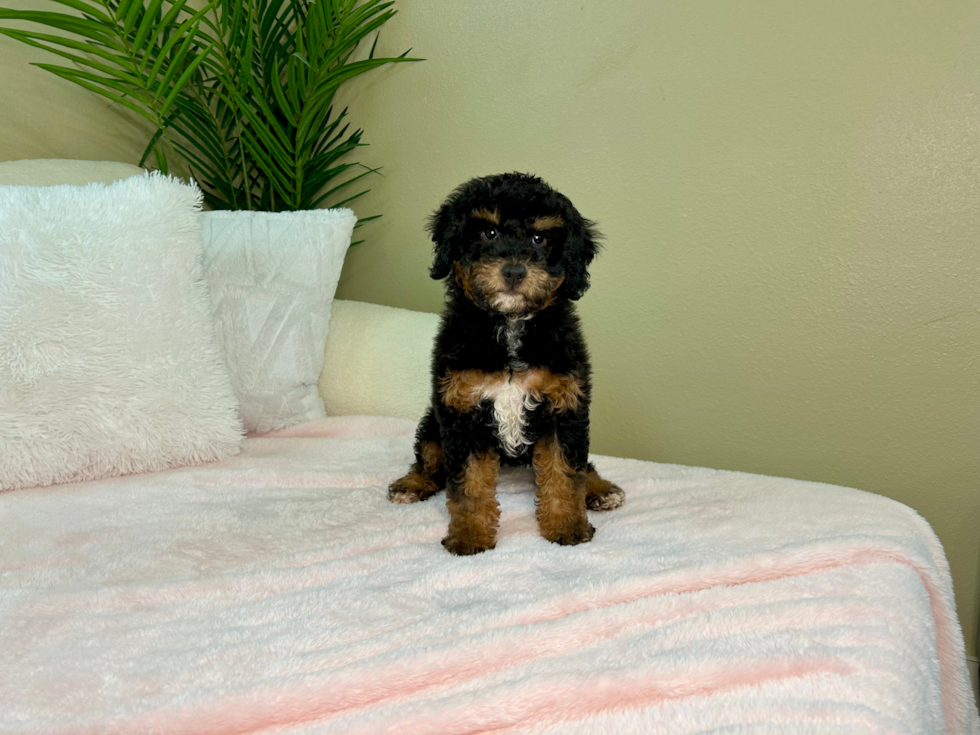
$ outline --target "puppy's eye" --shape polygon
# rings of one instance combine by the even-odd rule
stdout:
[[[489,227],[481,232],[481,239],[485,241],[491,241],[495,239],[497,235],[496,229],[492,227]]]
[[[544,235],[539,233],[532,236],[532,243],[537,246],[544,246],[547,242],[547,237]]]

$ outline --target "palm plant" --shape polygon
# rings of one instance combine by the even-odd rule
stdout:
[[[187,0],[50,0],[75,12],[16,11],[0,8],[0,20],[31,21],[55,30],[56,34],[2,27],[0,33],[68,59],[73,65],[36,64],[148,119],[154,128],[140,164],[152,155],[159,169],[168,172],[171,159],[178,173],[196,178],[210,206],[217,209],[300,210],[324,205],[341,206],[367,193],[367,189],[351,195],[349,187],[377,169],[369,169],[345,157],[362,144],[362,130],[350,130],[346,109],[334,113],[333,100],[338,87],[355,76],[386,64],[417,60],[406,57],[375,58],[379,28],[396,14],[391,0],[211,0],[197,11],[187,7]],[[356,50],[374,32],[374,41],[366,58],[354,59]]]

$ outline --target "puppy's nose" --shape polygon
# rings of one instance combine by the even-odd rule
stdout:
[[[525,278],[527,274],[525,266],[521,265],[505,265],[502,269],[501,273],[505,281],[509,288],[516,288]]]

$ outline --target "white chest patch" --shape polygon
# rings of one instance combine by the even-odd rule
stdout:
[[[524,386],[511,380],[493,386],[483,391],[483,398],[493,401],[498,436],[506,453],[511,456],[519,455],[524,447],[532,443],[525,435],[528,412],[532,411],[538,404]]]
[[[493,404],[498,436],[506,453],[511,456],[519,455],[524,447],[532,443],[526,436],[527,413],[533,410],[538,404],[524,387],[512,379],[483,391],[483,398],[491,400]],[[497,330],[497,341],[506,347],[511,369],[527,369],[527,364],[520,358],[519,353],[526,324],[532,315],[508,318]]]

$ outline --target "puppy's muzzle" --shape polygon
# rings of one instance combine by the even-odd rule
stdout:
[[[523,282],[527,275],[527,268],[523,265],[506,264],[501,268],[501,275],[505,283],[510,290],[514,290]]]

